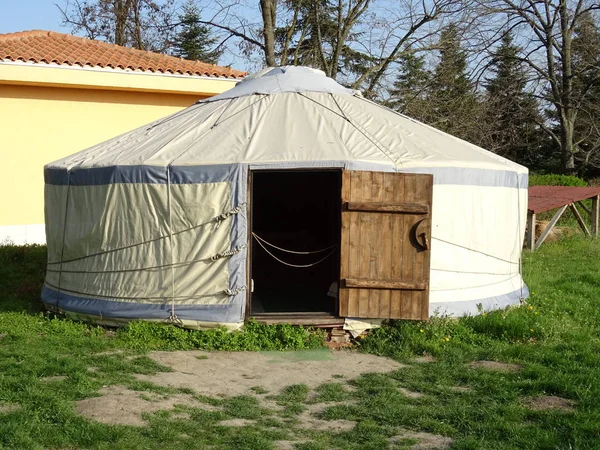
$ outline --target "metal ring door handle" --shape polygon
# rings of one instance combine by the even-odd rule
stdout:
[[[424,218],[419,221],[414,228],[414,235],[416,243],[424,250],[429,250],[429,240],[427,236],[426,230],[420,231],[421,227],[427,219]]]

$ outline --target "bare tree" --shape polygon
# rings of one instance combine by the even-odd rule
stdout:
[[[413,52],[422,50],[436,40],[436,34],[443,25],[443,18],[463,12],[470,0],[405,0],[376,2],[372,0],[258,0],[258,6],[249,0],[219,0],[203,3],[206,18],[202,23],[221,33],[222,42],[237,42],[237,47],[242,49],[246,58],[254,51],[259,53],[264,64],[269,66],[289,64],[308,65],[323,70],[327,75],[356,89],[363,88],[369,96],[373,97],[390,70],[405,48],[410,47]],[[213,11],[209,18],[207,11]]]
[[[170,25],[175,15],[175,0],[156,1],[152,0],[65,0],[63,6],[57,5],[62,15],[62,24],[71,27],[74,32],[82,32],[90,39],[102,40],[119,45],[132,47],[142,50],[149,50],[163,52],[167,50],[171,29]]]
[[[386,74],[391,65],[397,61],[405,48],[410,48],[412,53],[425,50],[432,50],[434,46],[430,45],[426,38],[437,37],[443,26],[442,18],[451,17],[457,20],[456,16],[468,8],[468,2],[452,0],[414,1],[410,0],[402,8],[389,11],[392,18],[386,25],[387,33],[378,46],[383,50],[374,60],[374,64],[352,83],[354,88],[359,88],[367,79],[369,82],[364,94],[372,97],[381,80]]]
[[[549,122],[541,122],[540,126],[550,135],[561,151],[561,163],[563,171],[570,173],[576,171],[575,156],[578,150],[576,143],[575,130],[581,95],[586,92],[574,90],[574,84],[579,76],[573,65],[573,39],[576,28],[584,16],[599,8],[599,4],[589,0],[579,0],[572,2],[564,0],[487,0],[480,4],[489,14],[505,16],[509,27],[517,31],[524,49],[517,58],[528,65],[534,75],[534,79],[540,86],[539,96],[553,108],[558,127],[553,127]],[[599,80],[594,79],[590,87]]]

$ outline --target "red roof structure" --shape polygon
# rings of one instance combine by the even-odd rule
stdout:
[[[238,79],[245,77],[247,73],[233,69],[197,61],[186,60],[172,56],[129,48],[103,42],[51,31],[36,30],[4,34],[0,34],[0,60],[17,61],[86,67],[93,67],[150,72]]]
[[[576,187],[554,186],[531,186],[529,192],[528,210],[536,214],[542,212],[557,208],[599,195],[600,195],[600,187]]]
[[[526,247],[532,251],[538,249],[550,233],[567,208],[570,208],[584,234],[588,235],[597,236],[598,232],[600,204],[600,187],[577,187],[555,186],[533,186],[528,189],[528,212],[526,242]],[[536,240],[536,214],[558,208],[558,210],[547,224]],[[592,199],[592,208],[588,209],[584,204],[578,203],[589,214],[591,225],[591,233],[575,204],[587,199]]]

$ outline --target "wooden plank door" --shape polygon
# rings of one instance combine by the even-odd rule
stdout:
[[[427,320],[429,315],[429,287],[432,197],[433,176],[425,174],[396,173],[361,171],[344,171],[342,181],[342,215],[340,288],[339,293],[340,303],[339,308],[340,316],[350,317]]]

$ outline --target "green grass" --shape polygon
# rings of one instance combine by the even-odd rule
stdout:
[[[554,244],[546,244],[535,254],[525,253],[524,275],[533,294],[525,306],[457,320],[437,318],[427,323],[415,324],[398,322],[377,331],[361,342],[363,350],[407,361],[414,355],[425,352],[438,358],[436,363],[413,366],[394,375],[406,387],[429,395],[411,415],[407,410],[402,416],[402,424],[446,434],[457,438],[455,448],[495,448],[496,442],[503,442],[502,448],[600,448],[600,346],[600,242],[573,238]],[[521,398],[539,395],[554,395],[574,400],[579,404],[574,415],[555,412],[533,412],[523,407]],[[522,364],[523,372],[503,374],[465,368],[465,363],[475,360],[492,360]],[[468,394],[448,392],[449,386],[468,386],[472,389]],[[389,404],[388,404],[391,415],[398,409]]]
[[[139,322],[116,332],[44,313],[37,298],[44,272],[45,247],[0,247],[0,449],[201,449],[210,446],[217,449],[272,449],[278,440],[295,440],[297,449],[382,449],[403,429],[437,434],[453,438],[453,449],[600,449],[600,241],[572,238],[559,243],[545,244],[534,254],[524,254],[524,275],[533,294],[525,306],[456,320],[438,317],[428,322],[393,322],[358,342],[358,350],[395,358],[407,366],[387,374],[364,374],[353,381],[338,376],[311,391],[307,385],[292,385],[277,393],[255,386],[244,395],[222,398],[204,397],[188,389],[169,388],[137,380],[134,375],[170,371],[146,356],[147,351],[157,349],[262,350],[307,349],[319,347],[322,335],[294,327],[266,327],[252,322],[244,333],[194,332]],[[190,394],[216,411],[181,405],[172,410],[145,414],[148,427],[107,425],[85,419],[74,411],[76,401],[97,396],[100,388],[119,384],[149,395]],[[576,412],[531,411],[523,403],[524,398],[550,394],[576,401]],[[349,420],[357,423],[349,430],[330,431],[298,425],[314,405],[325,405],[314,416],[324,421]],[[522,371],[503,373],[468,367],[469,361],[492,360],[522,365]],[[298,362],[325,359],[325,353],[313,350],[283,357]],[[394,448],[408,448],[419,440],[409,436],[395,439]],[[232,419],[249,421],[247,425],[235,427],[219,424]],[[434,362],[414,363],[414,356],[433,355]],[[404,390],[419,392],[421,397],[406,396]],[[276,365],[270,365],[264,370],[276,370]]]

